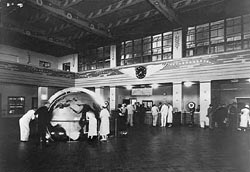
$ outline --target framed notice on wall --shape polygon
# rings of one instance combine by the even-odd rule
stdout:
[[[8,114],[13,116],[14,115],[23,115],[25,111],[25,98],[21,96],[19,97],[8,97]]]
[[[147,96],[152,95],[153,89],[151,88],[134,88],[133,87],[132,92],[131,94],[135,96]]]

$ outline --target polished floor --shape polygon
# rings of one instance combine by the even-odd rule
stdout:
[[[129,134],[125,137],[110,137],[108,142],[99,142],[89,143],[88,141],[70,142],[58,142],[47,145],[41,145],[36,141],[34,133],[31,133],[31,140],[26,143],[19,141],[19,128],[17,119],[0,119],[0,172],[250,172],[250,131],[244,132],[224,130],[212,130],[195,127],[182,126],[169,128],[152,127],[148,125],[136,126],[129,128]]]

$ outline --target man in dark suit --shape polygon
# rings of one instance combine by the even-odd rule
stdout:
[[[38,115],[38,129],[40,142],[46,142],[46,135],[47,127],[49,124],[51,117],[48,109],[49,107],[49,102],[45,102],[43,106],[42,106],[36,110],[35,115]]]

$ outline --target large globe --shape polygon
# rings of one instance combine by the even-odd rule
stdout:
[[[79,138],[81,129],[80,122],[81,119],[83,114],[82,111],[85,105],[89,105],[92,109],[96,110],[99,106],[101,97],[98,96],[93,93],[86,91],[87,92],[79,91],[72,91],[76,89],[74,88],[70,88],[72,89],[67,89],[70,91],[62,91],[58,93],[60,94],[55,94],[50,100],[51,104],[50,109],[52,116],[50,123],[52,127],[58,127],[58,126],[64,129],[65,133],[69,138],[73,140],[77,140]]]

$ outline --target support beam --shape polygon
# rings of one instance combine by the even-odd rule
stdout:
[[[147,18],[152,17],[156,15],[160,14],[159,11],[158,11],[154,9],[140,14],[134,15],[136,16],[129,17],[122,19],[121,19],[114,23],[110,23],[108,24],[108,28],[121,26],[122,25],[131,23],[137,21],[142,20]]]
[[[52,29],[51,27],[47,33],[49,35],[58,33],[66,29],[71,27],[70,24],[61,24],[63,25],[53,27]]]
[[[49,16],[44,13],[37,13],[36,15],[32,16],[30,16],[30,17],[27,22],[27,23],[31,23],[31,24],[41,20],[44,19],[45,19]]]
[[[7,26],[8,28],[8,26],[12,27],[13,26],[15,28],[19,28],[25,31],[30,31],[35,32],[40,34],[38,35],[45,35],[46,33],[43,29],[35,27],[34,26],[30,24],[25,22],[23,23],[22,23],[18,21],[18,22],[12,19],[5,17],[3,21],[3,26]]]
[[[78,4],[79,3],[83,1],[84,0],[65,0],[65,2],[62,7],[64,9],[65,9]]]
[[[87,15],[88,19],[93,19],[107,15],[122,9],[132,6],[145,1],[146,0],[120,0],[120,1],[113,4],[111,4],[101,9],[94,11]]]
[[[68,22],[70,22],[80,28],[82,28],[87,31],[91,33],[97,34],[97,35],[105,37],[111,38],[111,35],[107,31],[99,29],[99,28],[92,23],[87,21],[81,20],[79,16],[76,15],[61,9],[50,6],[48,6],[50,5],[45,3],[47,2],[43,2],[43,0],[38,1],[32,0],[27,0],[31,5],[35,6],[35,7],[40,9],[40,8],[44,9],[48,11],[52,14],[60,17],[64,20]],[[40,3],[37,3],[38,2]]]
[[[179,21],[178,17],[174,11],[170,6],[170,5],[165,2],[165,0],[148,0],[148,2],[149,2],[163,15],[169,20],[172,22],[177,22],[175,23],[181,24],[180,19]]]
[[[220,3],[226,1],[224,0],[180,0],[180,1],[173,3],[173,8],[176,10],[182,9],[186,7],[194,6],[200,4],[205,4],[209,5],[207,4]]]
[[[6,30],[14,32],[25,35],[31,37],[41,40],[53,43],[54,44],[68,48],[72,49],[76,49],[71,45],[56,39],[55,41],[53,38],[49,38],[45,36],[41,36],[41,34],[27,30],[21,29],[17,27],[10,27],[4,26],[0,26],[0,28]]]

